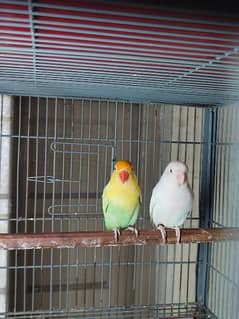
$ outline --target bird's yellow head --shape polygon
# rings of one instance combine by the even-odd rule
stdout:
[[[131,173],[132,173],[133,169],[132,163],[126,160],[120,160],[116,162],[115,166],[115,170],[119,175],[121,182],[124,183],[128,180]]]

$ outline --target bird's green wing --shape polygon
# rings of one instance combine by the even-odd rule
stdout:
[[[137,220],[140,208],[142,202],[142,198],[141,193],[139,197],[138,203],[133,212],[132,218],[130,219],[129,226],[134,226]]]
[[[106,185],[103,191],[102,197],[102,201],[103,213],[105,216],[107,213],[107,212],[109,204],[109,200],[107,195],[107,191],[108,185]]]

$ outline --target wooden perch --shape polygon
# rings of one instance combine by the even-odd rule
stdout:
[[[140,230],[137,238],[136,239],[135,234],[129,231],[122,231],[119,240],[116,242],[114,238],[113,232],[74,232],[52,233],[28,233],[6,234],[0,234],[0,249],[6,249],[10,250],[15,249],[29,249],[52,248],[61,248],[88,247],[115,246],[142,245],[151,244],[162,244],[163,242],[159,231],[155,230]],[[181,243],[188,243],[211,242],[230,240],[239,240],[239,228],[216,228],[212,229],[188,228],[181,230]],[[175,244],[176,240],[175,231],[171,229],[167,229],[167,244]]]

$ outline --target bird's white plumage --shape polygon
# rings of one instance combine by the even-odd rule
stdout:
[[[187,175],[188,169],[186,164],[180,161],[176,161],[168,164],[158,183],[157,183],[152,192],[150,203],[150,216],[151,220],[156,227],[160,224],[164,225],[166,227],[172,228],[180,226],[183,224],[188,214],[192,209],[193,196],[192,191],[187,181]],[[180,178],[185,176],[185,180],[181,183],[179,183]]]

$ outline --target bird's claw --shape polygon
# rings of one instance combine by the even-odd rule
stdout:
[[[157,227],[157,228],[160,232],[163,240],[163,243],[166,243],[166,234],[165,227],[161,224],[160,223]]]
[[[180,243],[181,237],[181,232],[179,227],[176,227],[174,228],[175,230],[177,241],[177,243]]]
[[[113,230],[115,241],[118,241],[120,236],[120,230],[118,229],[113,229]]]
[[[138,236],[138,231],[135,227],[131,226],[127,227],[127,230],[129,230],[135,233],[136,239]]]

